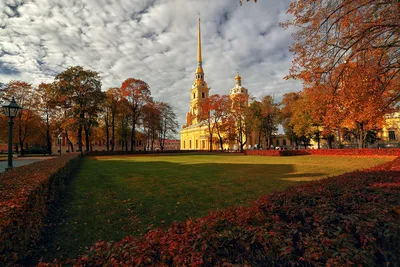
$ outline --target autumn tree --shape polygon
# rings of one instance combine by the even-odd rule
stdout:
[[[41,83],[35,90],[35,94],[36,110],[42,118],[44,122],[45,127],[43,132],[38,129],[45,138],[46,140],[47,150],[49,154],[52,154],[52,135],[51,131],[52,121],[55,117],[56,112],[57,100],[53,89],[52,84],[45,83]]]
[[[10,101],[13,96],[18,104],[22,109],[15,120],[18,144],[20,146],[16,146],[16,150],[20,149],[20,155],[23,156],[24,154],[25,142],[30,134],[34,134],[33,131],[35,127],[32,122],[36,115],[34,109],[35,104],[34,99],[34,91],[32,85],[26,82],[22,81],[10,81],[5,88],[3,88],[1,96],[3,101]]]
[[[131,121],[131,117],[130,104],[125,98],[121,98],[121,99],[118,104],[118,110],[119,110],[116,115],[116,125],[118,125],[116,132],[117,135],[120,136],[121,144],[121,150],[124,151],[128,151],[129,126],[129,121]]]
[[[293,27],[297,30],[294,35],[294,43],[291,48],[295,58],[291,67],[290,77],[304,80],[305,76],[317,74],[314,78],[327,80],[339,65],[357,61],[361,67],[369,60],[365,58],[366,54],[375,56],[377,65],[375,75],[393,75],[398,76],[400,67],[399,63],[400,49],[400,19],[400,2],[393,0],[372,1],[366,0],[345,0],[341,1],[323,0],[295,0],[290,5],[288,12],[294,19],[283,24],[284,28]],[[336,84],[340,83],[345,77],[339,74],[336,78]],[[386,86],[382,82],[380,86]]]
[[[215,94],[208,97],[203,103],[201,109],[202,111],[199,115],[199,119],[206,128],[206,132],[209,137],[210,147],[210,151],[212,151],[213,136],[215,132],[218,137],[218,141],[221,150],[223,150],[224,138],[227,137],[227,133],[229,128],[228,125],[229,121],[228,118],[230,114],[230,109],[232,105],[229,96]]]
[[[160,113],[158,128],[158,136],[160,148],[162,150],[164,150],[166,137],[167,138],[169,138],[176,134],[177,134],[178,124],[177,120],[177,116],[173,109],[171,105],[165,102],[157,102],[157,107]]]
[[[79,66],[73,66],[62,72],[55,77],[55,85],[54,87],[59,98],[64,98],[72,105],[73,115],[77,120],[78,124],[78,137],[77,135],[79,149],[82,153],[82,133],[84,126],[87,139],[86,146],[86,150],[89,150],[89,132],[91,120],[99,110],[98,107],[104,99],[104,94],[101,90],[101,80],[98,73],[90,70],[86,70]]]
[[[123,96],[127,101],[129,105],[131,120],[131,149],[130,147],[131,152],[135,151],[136,133],[136,128],[138,127],[143,114],[143,108],[145,104],[151,101],[151,93],[148,84],[141,80],[132,78],[128,78],[122,83],[121,90]]]
[[[296,134],[295,134],[293,122],[292,124],[291,119],[293,117],[295,105],[296,102],[300,97],[299,93],[293,92],[291,92],[289,93],[284,94],[282,101],[280,102],[281,112],[280,110],[281,118],[281,123],[283,127],[285,133],[287,137],[291,140],[291,145],[295,144],[296,148],[298,146],[297,142],[298,138]]]
[[[110,125],[111,127],[111,151],[114,151],[115,147],[115,132],[116,120],[116,116],[118,112],[119,103],[120,103],[122,96],[121,90],[117,87],[112,87],[114,88],[110,88],[106,91],[105,112],[105,122],[106,132],[107,148],[107,152],[109,149],[110,137],[109,130]]]
[[[368,133],[377,129],[382,128],[384,121],[384,116],[395,111],[398,101],[394,101],[397,97],[397,93],[400,87],[399,80],[386,79],[385,75],[380,76],[376,76],[376,69],[373,67],[379,68],[373,59],[368,67],[364,64],[360,65],[356,62],[342,65],[335,70],[336,75],[342,75],[346,77],[336,90],[335,98],[338,104],[332,108],[341,119],[341,126],[350,130],[356,139],[359,148],[365,147]],[[382,87],[382,82],[387,84]]]
[[[214,100],[214,112],[213,117],[215,125],[216,134],[217,134],[220,147],[221,150],[223,150],[223,145],[228,138],[229,120],[231,113],[232,102],[229,96],[227,95],[217,95],[217,96]]]
[[[272,96],[267,95],[262,98],[260,102],[256,101],[253,105],[257,105],[259,107],[258,112],[253,115],[257,116],[256,119],[258,124],[256,129],[263,135],[266,142],[268,149],[272,143],[272,137],[278,129],[279,115],[280,117],[278,104],[277,104]]]
[[[233,96],[232,102],[231,112],[228,121],[227,119],[228,125],[228,136],[230,140],[236,142],[240,145],[240,149],[242,152],[250,134],[253,129],[252,124],[247,122],[252,121],[252,113],[248,106],[248,96],[246,95],[238,94]]]
[[[150,101],[144,105],[143,110],[142,124],[143,128],[143,132],[146,140],[145,141],[145,150],[147,146],[152,152],[154,149],[154,143],[158,136],[161,118],[161,112],[158,106],[158,103],[152,102],[154,101]]]
[[[202,104],[200,108],[201,108],[201,112],[197,115],[201,125],[206,127],[205,133],[209,136],[209,151],[212,151],[213,137],[213,135],[215,131],[216,125],[214,121],[215,105],[214,107],[216,100],[217,102],[218,95],[212,95],[205,99],[205,100]]]

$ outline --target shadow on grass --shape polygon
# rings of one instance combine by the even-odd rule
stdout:
[[[297,173],[293,164],[249,164],[211,163],[184,163],[161,161],[140,161],[124,160],[123,156],[116,160],[106,160],[96,157],[84,158],[80,168],[73,179],[69,187],[69,192],[59,210],[50,218],[49,225],[41,242],[38,246],[33,258],[38,260],[42,257],[47,261],[51,261],[55,258],[75,257],[99,240],[119,240],[128,235],[139,235],[154,227],[167,226],[174,221],[182,221],[186,219],[199,217],[207,215],[210,210],[216,210],[238,205],[247,205],[261,196],[299,183],[290,179],[298,179],[304,176],[315,179],[325,175],[321,173]]]

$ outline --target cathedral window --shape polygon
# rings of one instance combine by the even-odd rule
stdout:
[[[198,149],[198,140],[196,140],[196,149]]]
[[[202,92],[202,98],[205,98],[205,94],[206,93]]]
[[[196,97],[194,92],[193,95],[193,99]]]
[[[396,138],[395,131],[389,131],[389,140],[391,141],[396,140]]]
[[[185,141],[183,141],[183,147],[185,150]]]

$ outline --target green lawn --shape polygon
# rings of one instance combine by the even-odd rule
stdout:
[[[84,158],[80,169],[72,181],[62,218],[48,235],[43,251],[38,252],[48,260],[55,258],[74,257],[98,240],[118,240],[129,234],[137,235],[152,227],[167,225],[176,220],[180,221],[191,218],[207,215],[210,211],[251,202],[260,196],[301,182],[319,179],[357,169],[370,167],[393,159],[389,157],[375,158],[359,157],[322,157],[312,156],[278,157],[247,156],[236,154],[209,154],[189,155],[131,156],[94,157]]]

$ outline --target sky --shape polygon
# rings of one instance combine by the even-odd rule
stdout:
[[[228,94],[235,83],[234,78],[238,68],[242,77],[242,84],[255,99],[267,95],[272,95],[279,101],[284,93],[301,90],[301,85],[297,82],[282,79],[288,74],[292,58],[289,47],[292,43],[292,30],[284,30],[278,24],[291,18],[286,13],[289,4],[289,0],[260,0],[256,3],[245,1],[241,7],[238,0],[0,0],[0,82],[7,83],[11,80],[21,80],[37,85],[43,82],[52,82],[56,75],[71,66],[79,65],[87,69],[98,71],[102,79],[102,89],[121,86],[124,80],[130,77],[143,80],[149,84],[154,100],[170,103],[177,114],[180,125],[184,124],[186,114],[189,110],[190,90],[195,77],[197,54],[197,25],[199,12],[201,17],[202,53],[205,78],[210,88],[210,94]]]

